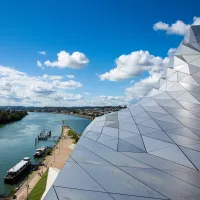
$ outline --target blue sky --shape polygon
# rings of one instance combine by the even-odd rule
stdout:
[[[14,1],[2,1],[0,7],[0,63],[1,103],[3,105],[9,104],[16,105],[49,105],[56,106],[107,105],[128,104],[137,100],[148,92],[159,77],[167,63],[168,51],[171,48],[176,48],[182,39],[188,24],[199,23],[199,10],[200,2],[194,2],[166,1],[161,3],[161,1],[134,1],[130,0],[122,1],[83,1],[79,0],[73,1],[49,0],[37,1]],[[57,54],[61,52],[66,52],[64,59],[67,62],[62,67],[56,66]],[[82,53],[74,55],[77,58],[69,57],[75,52]],[[67,78],[66,75],[74,75],[74,78]],[[39,61],[42,67],[37,67],[37,61]],[[41,51],[45,51],[45,55],[40,54]],[[179,19],[183,23],[176,23]],[[158,56],[160,61],[155,61]],[[79,56],[83,56],[81,62]],[[114,73],[109,71],[114,69]],[[49,60],[49,64],[45,61]]]

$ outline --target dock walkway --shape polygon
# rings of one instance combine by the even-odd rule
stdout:
[[[60,141],[58,142],[53,151],[52,155],[46,157],[44,161],[44,167],[40,167],[37,171],[35,171],[30,175],[29,176],[28,180],[24,182],[20,188],[15,194],[17,196],[17,200],[26,200],[27,198],[27,193],[28,195],[42,177],[38,174],[44,174],[48,168],[48,167],[52,167],[60,169],[62,169],[72,150],[70,147],[71,144],[73,144],[73,141],[67,134],[70,129],[69,127],[65,126],[63,126],[61,137]],[[26,186],[28,185],[29,187]]]

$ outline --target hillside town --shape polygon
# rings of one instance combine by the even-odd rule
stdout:
[[[107,114],[111,112],[118,111],[122,109],[126,108],[126,106],[114,106],[116,107],[110,106],[106,106],[108,107],[53,107],[35,108],[25,108],[30,112],[48,112],[61,114],[65,114],[78,116],[83,117],[90,119],[94,119],[96,117],[101,116],[105,114]]]
[[[70,115],[79,116],[84,118],[93,119],[96,117],[102,116],[102,115],[117,111],[121,110],[126,108],[126,106],[108,106],[104,107],[0,107],[0,110],[3,110],[11,112],[24,111],[22,110],[29,112],[45,112],[61,114],[65,114]]]

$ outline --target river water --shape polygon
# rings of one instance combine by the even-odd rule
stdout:
[[[35,139],[39,133],[43,130],[51,130],[53,136],[60,136],[62,128],[62,120],[64,120],[64,124],[70,126],[72,129],[81,134],[85,128],[90,122],[90,120],[82,118],[72,116],[68,115],[57,114],[47,113],[30,113],[20,121],[15,122],[7,125],[0,129],[0,195],[8,195],[13,188],[12,186],[5,184],[3,179],[6,174],[7,170],[12,167],[25,157],[31,157],[32,162],[36,162],[32,156],[36,149],[44,145],[47,146],[53,146],[55,142],[51,141],[43,141],[36,145],[35,144]]]

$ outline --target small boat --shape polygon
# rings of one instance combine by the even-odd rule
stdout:
[[[47,140],[50,136],[51,138],[51,131],[49,131],[46,135],[45,130],[43,130],[38,136],[38,140]]]
[[[45,148],[44,146],[36,150],[35,154],[34,155],[35,158],[38,158],[43,156],[46,152],[46,146]]]
[[[4,181],[5,183],[14,184],[18,179],[20,174],[31,166],[31,161],[29,157],[26,157],[17,164],[13,167],[7,171],[7,175],[4,177]]]

